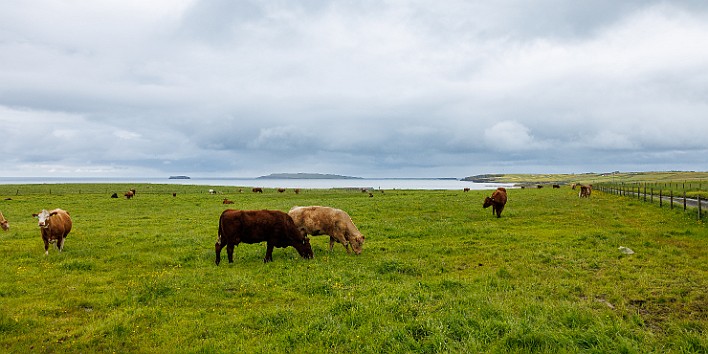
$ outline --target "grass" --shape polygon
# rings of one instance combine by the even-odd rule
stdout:
[[[238,193],[238,188],[219,187],[225,194],[209,195],[205,186],[142,185],[39,185],[31,186],[0,186],[0,209],[10,221],[11,230],[0,234],[0,352],[174,352],[181,353],[260,352],[332,353],[404,352],[689,353],[708,352],[708,233],[705,225],[676,210],[663,209],[631,199],[595,192],[591,199],[579,199],[571,188],[510,190],[508,206],[499,220],[480,205],[488,191],[386,191],[371,198],[359,192],[339,190],[306,190],[298,195],[267,190],[264,194]],[[327,237],[312,237],[314,260],[302,260],[293,248],[275,250],[272,263],[263,264],[265,245],[239,245],[234,253],[235,263],[215,266],[213,245],[224,196],[236,202],[233,208],[287,210],[294,205],[328,205],[346,210],[367,239],[361,256],[348,255],[340,244],[330,254]],[[33,212],[60,206],[71,213],[75,226],[60,254],[54,247],[46,258]],[[108,199],[109,194],[137,187],[136,199]],[[618,251],[619,246],[629,247],[637,253],[627,256]]]

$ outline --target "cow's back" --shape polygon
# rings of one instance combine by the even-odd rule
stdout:
[[[240,242],[247,243],[256,243],[268,240],[274,240],[276,235],[285,235],[287,239],[297,238],[299,234],[295,225],[290,217],[286,213],[275,210],[238,210],[228,209],[221,213],[219,230],[222,243]]]
[[[71,230],[73,225],[70,217],[68,213],[61,209],[55,209],[51,211],[50,210],[50,214],[57,213],[50,217],[50,226],[51,238],[66,237]]]
[[[492,195],[492,199],[499,204],[503,205],[506,204],[507,200],[507,196],[506,189],[501,187],[494,191]]]

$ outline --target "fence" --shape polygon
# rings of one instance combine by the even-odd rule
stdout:
[[[666,203],[671,210],[677,205],[683,207],[684,212],[691,211],[688,209],[696,209],[696,216],[699,221],[704,217],[703,212],[708,206],[708,200],[699,193],[695,193],[695,188],[690,191],[695,194],[695,198],[687,198],[686,184],[692,189],[695,184],[700,192],[704,186],[700,183],[637,183],[627,184],[623,183],[617,184],[602,184],[594,185],[594,188],[603,192],[637,199],[645,202],[654,203],[656,199],[662,209]],[[685,187],[676,194],[674,186],[680,186]],[[665,190],[659,187],[664,184]],[[659,189],[655,189],[658,185]]]

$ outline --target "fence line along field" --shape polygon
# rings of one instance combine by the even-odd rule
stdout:
[[[372,195],[344,190],[303,190],[298,194],[266,189],[262,194],[235,187],[139,185],[0,185],[0,210],[9,221],[10,229],[0,234],[0,352],[164,352],[179,353],[268,352],[318,353],[494,352],[697,353],[708,351],[708,234],[704,223],[678,210],[662,209],[640,201],[594,191],[590,198],[580,198],[571,188],[507,189],[508,200],[500,219],[481,204],[492,191],[426,191],[390,190]],[[342,246],[329,251],[328,236],[309,237],[315,259],[302,259],[294,248],[275,248],[272,262],[263,263],[266,244],[242,244],[235,248],[234,263],[213,264],[219,216],[225,208],[289,210],[295,206],[321,205],[345,210],[366,239],[360,255],[348,254]],[[69,212],[74,225],[60,254],[53,245],[46,256],[34,213],[59,207]],[[109,197],[133,188],[137,191],[132,199]],[[635,254],[625,254],[618,247],[630,248]],[[221,204],[226,197],[235,204]]]

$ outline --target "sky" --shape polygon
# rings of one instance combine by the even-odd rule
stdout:
[[[30,0],[0,2],[0,177],[156,177],[176,175],[199,177],[249,177],[288,172],[328,173],[362,177],[461,177],[490,173],[573,173],[621,171],[708,170],[708,2],[701,0],[625,0],[534,1],[306,0],[301,1],[187,0]]]

